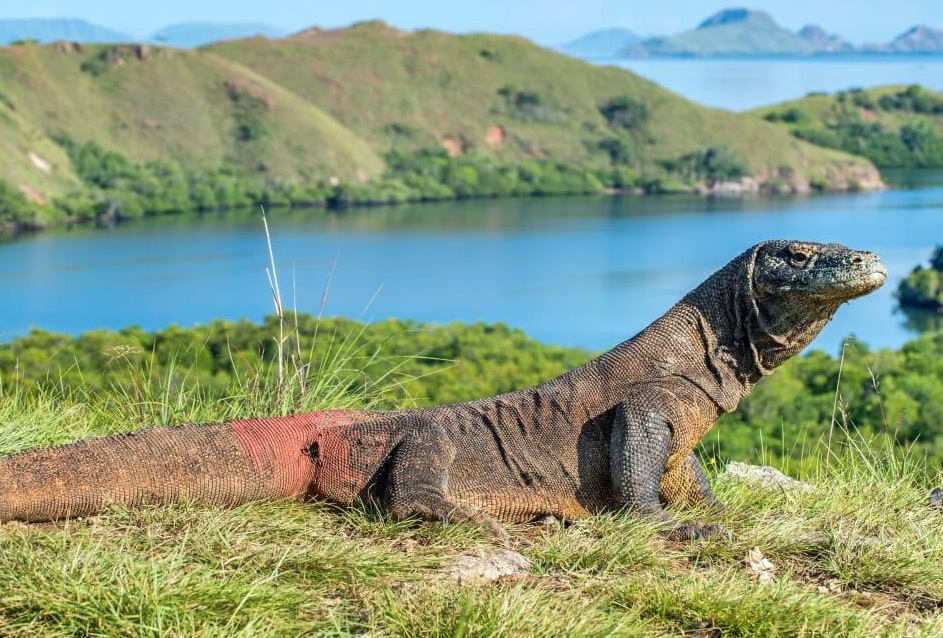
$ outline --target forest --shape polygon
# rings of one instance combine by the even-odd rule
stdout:
[[[64,221],[74,222],[136,219],[144,216],[241,209],[260,204],[269,208],[286,207],[328,209],[458,199],[593,194],[607,189],[648,193],[696,192],[699,183],[743,177],[745,169],[735,154],[725,147],[711,147],[662,163],[658,170],[643,174],[631,166],[632,146],[622,138],[608,138],[612,164],[609,168],[590,168],[544,159],[510,163],[474,155],[450,157],[444,149],[429,149],[412,152],[391,151],[386,157],[387,170],[381,178],[364,183],[317,181],[306,184],[264,181],[231,165],[212,170],[186,169],[173,159],[134,165],[120,154],[92,142],[81,144],[62,136],[56,140],[64,147],[85,187],[71,192],[44,206],[30,202],[25,195],[0,179],[0,225],[29,229]]]
[[[929,266],[918,264],[900,283],[897,294],[900,305],[905,308],[913,308],[938,312],[943,311],[943,245],[939,245],[933,252],[930,258]]]

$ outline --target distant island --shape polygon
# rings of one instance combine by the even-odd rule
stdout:
[[[0,23],[0,46],[21,42],[47,43],[57,41],[73,41],[85,43],[103,43],[128,42],[135,39],[130,35],[80,19],[70,18],[1,18]]]
[[[139,38],[80,19],[70,18],[0,18],[0,47],[16,43],[32,42],[43,44],[61,41],[84,44],[105,43],[130,43],[134,42],[159,44],[181,48],[194,48],[220,41],[260,35],[275,38],[289,35],[286,30],[266,24],[230,22],[191,22],[169,25],[143,38]]]
[[[680,58],[799,56],[821,56],[859,54],[905,55],[912,54],[943,54],[943,31],[926,25],[917,25],[900,34],[887,43],[855,45],[840,35],[832,33],[817,25],[809,24],[794,32],[782,27],[766,11],[744,8],[727,8],[709,17],[693,29],[676,35],[643,39],[627,29],[610,29],[592,32],[560,47],[561,52],[588,59],[599,59],[625,57],[665,57]]]
[[[171,25],[161,29],[148,36],[147,41],[159,44],[181,48],[194,48],[222,41],[257,36],[272,38],[280,38],[289,35],[286,30],[260,23],[236,23],[188,22]]]

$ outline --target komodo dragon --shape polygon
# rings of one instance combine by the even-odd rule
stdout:
[[[187,501],[222,506],[275,498],[319,498],[346,505],[373,499],[397,518],[479,522],[501,530],[497,521],[522,522],[549,515],[566,520],[623,508],[659,521],[671,538],[687,539],[715,533],[723,528],[696,522],[679,525],[663,508],[663,504],[699,503],[719,507],[692,449],[723,412],[731,412],[761,378],[809,344],[844,302],[875,290],[885,282],[886,270],[876,255],[838,245],[772,240],[754,246],[716,272],[642,332],[582,366],[535,387],[479,400],[427,408],[385,412],[333,411],[148,430],[18,453],[0,460],[0,520],[41,521],[95,514],[110,506]]]

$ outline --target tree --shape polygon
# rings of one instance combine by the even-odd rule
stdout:
[[[649,109],[643,101],[628,95],[623,95],[611,99],[600,106],[599,111],[607,121],[610,127],[621,130],[630,131],[638,129],[649,119]]]

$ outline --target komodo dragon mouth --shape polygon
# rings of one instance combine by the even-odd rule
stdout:
[[[605,511],[623,511],[657,520],[673,538],[694,538],[722,531],[719,526],[691,522],[680,525],[663,509],[666,504],[719,506],[693,449],[723,413],[733,411],[759,381],[785,361],[806,348],[844,302],[882,286],[888,273],[875,254],[834,244],[779,240],[760,243],[735,257],[638,334],[582,366],[532,388],[462,403],[391,412],[331,411],[203,425],[150,429],[131,435],[91,439],[69,445],[25,451],[0,460],[0,520],[40,521],[99,513],[114,504],[130,506],[191,501],[222,507],[263,499],[316,497],[347,505],[373,499],[397,518],[478,521],[501,531],[498,521],[523,522],[548,515],[567,520]]]

